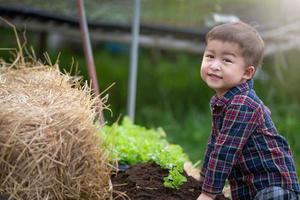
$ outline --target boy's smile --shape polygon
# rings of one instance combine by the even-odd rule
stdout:
[[[237,43],[229,42],[224,42],[220,40],[208,40],[206,48],[203,57],[200,74],[202,79],[206,82],[209,87],[215,90],[216,94],[221,97],[231,88],[240,84],[252,78],[252,77],[256,69],[252,66],[247,66],[243,57],[239,46]]]
[[[216,74],[212,73],[209,73],[207,74],[209,78],[216,81],[223,78],[221,77],[223,76],[220,76]]]

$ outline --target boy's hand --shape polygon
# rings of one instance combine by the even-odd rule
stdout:
[[[201,193],[201,195],[196,199],[199,200],[213,200],[215,197],[215,195],[209,195],[205,193]]]

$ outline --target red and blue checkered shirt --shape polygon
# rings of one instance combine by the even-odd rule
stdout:
[[[299,186],[295,166],[290,148],[285,138],[278,133],[272,121],[269,110],[258,97],[253,89],[253,80],[250,80],[231,89],[225,94],[223,98],[213,97],[210,102],[212,114],[212,132],[209,139],[201,172],[201,175],[203,179],[202,190],[209,194],[220,194],[227,178],[231,187],[232,200],[252,200],[258,191],[269,186],[278,186],[299,193]]]

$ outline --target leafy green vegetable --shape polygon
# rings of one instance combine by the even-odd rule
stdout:
[[[164,186],[166,187],[177,188],[177,190],[182,183],[187,181],[186,177],[181,174],[177,169],[172,169],[170,170],[169,171],[169,175],[166,177],[164,177]]]
[[[166,139],[166,135],[162,128],[158,128],[157,130],[147,129],[144,127],[133,124],[129,118],[125,117],[120,125],[116,123],[111,126],[104,126],[101,132],[102,139],[104,140],[104,144],[110,153],[110,161],[116,161],[121,164],[128,164],[133,165],[133,164],[150,162],[152,161],[164,168],[169,170],[169,175],[164,178],[164,187],[179,188],[187,179],[182,175],[184,168],[184,164],[188,159],[187,155],[183,151],[183,150],[179,145],[169,144]]]

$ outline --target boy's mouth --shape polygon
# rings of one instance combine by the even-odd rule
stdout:
[[[206,74],[211,78],[216,79],[222,79],[222,77],[218,75],[211,73]]]

